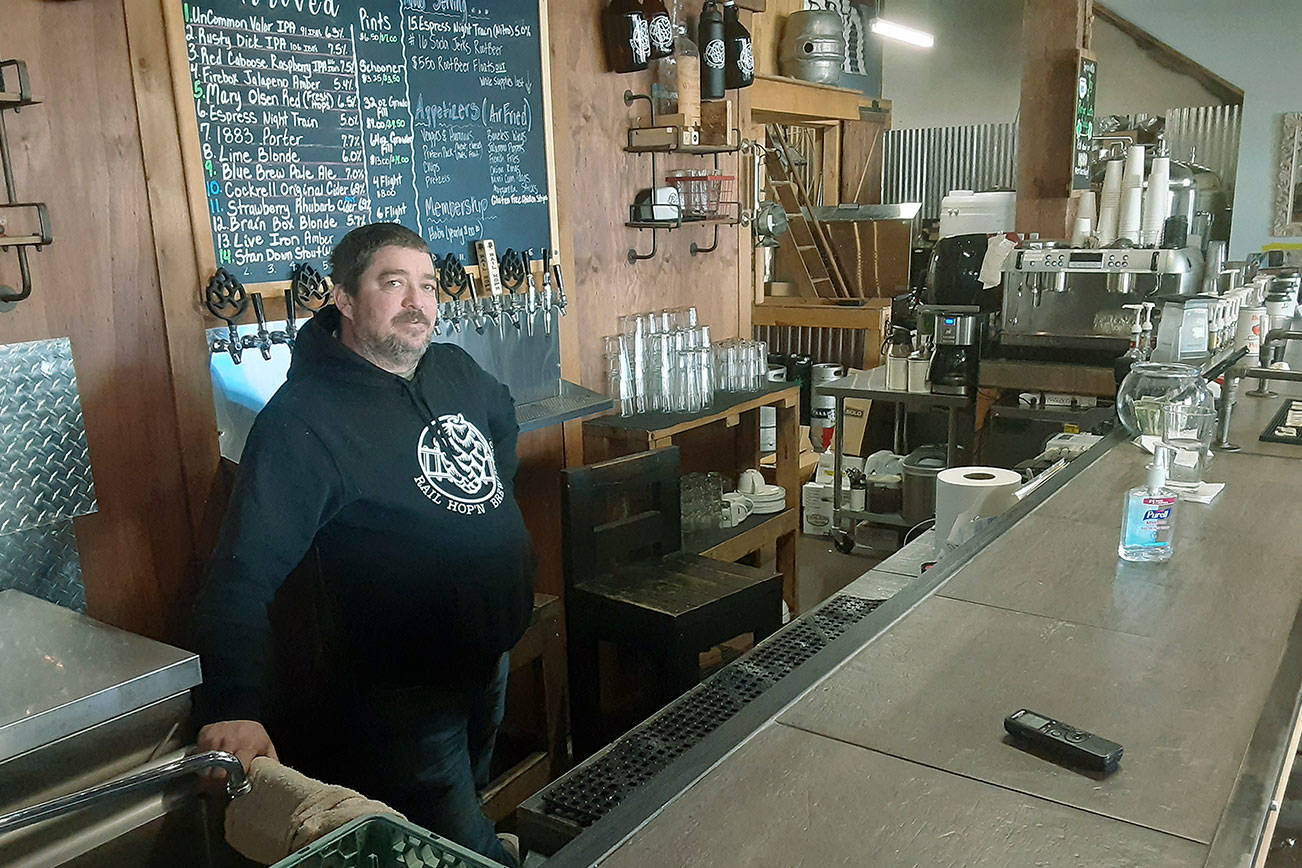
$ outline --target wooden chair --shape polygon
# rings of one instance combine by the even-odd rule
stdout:
[[[664,705],[699,681],[699,653],[738,635],[753,631],[756,642],[781,626],[782,584],[778,573],[681,552],[679,463],[675,446],[564,471],[563,505],[564,553],[572,734],[576,761],[589,755],[616,735],[602,714],[599,641],[644,649],[659,665],[654,691],[658,705]]]

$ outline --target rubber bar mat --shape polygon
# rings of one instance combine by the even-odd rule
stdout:
[[[863,618],[882,603],[841,594],[813,612],[789,624],[747,654],[729,664],[616,741],[606,751],[593,757],[540,794],[545,811],[586,828],[685,752]]]

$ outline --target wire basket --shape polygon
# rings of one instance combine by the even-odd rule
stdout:
[[[504,868],[500,864],[391,815],[376,814],[354,820],[276,863],[271,868],[289,868],[294,865],[309,868]]]
[[[735,201],[736,180],[734,176],[708,173],[704,170],[684,170],[667,174],[666,182],[675,187],[679,195],[684,220],[698,220],[722,217],[721,203]]]

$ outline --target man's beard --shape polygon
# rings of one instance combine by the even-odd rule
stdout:
[[[418,340],[414,344],[405,342],[395,333],[384,335],[359,334],[358,341],[363,356],[369,359],[388,362],[388,366],[406,370],[413,369],[429,347],[429,340]],[[399,316],[392,321],[396,325],[406,322],[414,322],[428,325],[428,320],[421,312]]]

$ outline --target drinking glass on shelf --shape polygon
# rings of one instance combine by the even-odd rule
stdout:
[[[1210,448],[1216,426],[1217,416],[1215,410],[1207,406],[1166,403],[1161,408],[1161,425],[1162,443],[1172,449],[1168,472],[1167,484],[1172,488],[1186,490],[1196,489],[1202,484],[1204,471],[1210,456]]]

